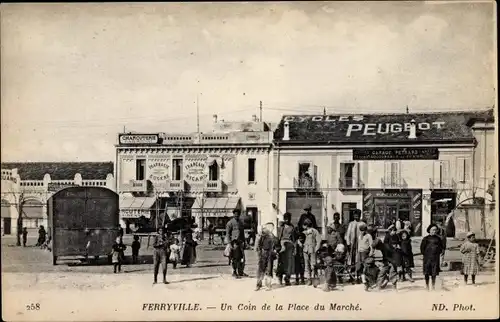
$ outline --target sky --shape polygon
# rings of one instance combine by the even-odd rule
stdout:
[[[122,131],[153,132],[195,132],[198,100],[201,132],[211,130],[212,114],[227,121],[250,120],[253,114],[259,115],[259,101],[263,103],[263,120],[277,123],[283,114],[322,114],[324,108],[331,114],[356,113],[405,112],[407,104],[411,111],[483,110],[494,105],[496,98],[496,56],[494,2],[456,2],[343,2],[181,3],[1,4],[1,161],[114,161],[117,133]]]

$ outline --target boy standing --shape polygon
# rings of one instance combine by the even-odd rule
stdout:
[[[139,250],[141,245],[139,241],[139,236],[135,235],[134,236],[134,241],[133,241],[131,246],[132,250],[132,260],[133,264],[137,264],[138,260]]]
[[[305,267],[307,272],[308,280],[307,285],[312,285],[314,277],[315,277],[314,270],[317,260],[317,253],[320,248],[322,239],[320,234],[317,229],[312,227],[312,223],[309,219],[305,219],[303,225],[304,229],[303,234],[305,235],[304,250],[303,248]]]
[[[280,246],[277,239],[273,234],[274,224],[272,223],[268,223],[262,227],[262,232],[257,238],[256,246],[256,250],[258,255],[258,268],[257,281],[256,292],[262,287],[262,283],[265,278],[265,284],[268,290],[272,289],[271,288],[273,268],[273,263],[277,256],[276,249]]]

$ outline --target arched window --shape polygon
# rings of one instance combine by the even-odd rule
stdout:
[[[214,161],[209,167],[209,181],[215,181],[219,179],[219,166],[217,162],[218,161]]]

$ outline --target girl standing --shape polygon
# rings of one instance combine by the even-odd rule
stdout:
[[[404,230],[400,232],[401,243],[402,265],[402,271],[400,275],[401,278],[404,282],[406,279],[406,275],[408,275],[408,280],[413,283],[412,274],[412,269],[414,266],[414,257],[411,244],[410,231]]]
[[[180,251],[179,240],[176,238],[174,238],[174,242],[170,247],[170,255],[169,259],[172,264],[173,264],[173,268],[176,269],[178,263],[180,258]]]
[[[420,249],[423,256],[423,271],[427,290],[429,290],[429,279],[431,279],[432,285],[432,290],[436,289],[435,288],[436,277],[439,275],[440,269],[440,259],[444,251],[443,243],[440,236],[438,235],[439,227],[435,224],[431,224],[427,229],[428,235],[423,238],[421,244]]]
[[[464,276],[464,282],[466,286],[469,278],[467,277],[471,276],[473,286],[475,283],[475,278],[479,271],[479,255],[480,251],[479,246],[476,242],[475,238],[475,234],[473,232],[469,232],[466,237],[468,238],[465,243],[461,245],[460,252],[463,254],[462,259],[462,272]]]
[[[122,239],[120,236],[116,238],[115,242],[112,246],[112,261],[114,268],[114,273],[121,272],[121,268],[122,260],[124,257],[124,252],[126,248],[122,241]]]
[[[276,237],[273,235],[274,225],[273,223],[268,223],[262,227],[261,234],[257,238],[256,245],[256,249],[258,256],[258,267],[257,280],[256,291],[261,290],[263,279],[268,290],[270,290],[272,281],[273,265],[274,260],[277,258],[277,254],[276,249],[279,248],[279,243]]]

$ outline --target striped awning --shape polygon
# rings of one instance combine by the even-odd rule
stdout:
[[[125,197],[120,199],[119,205],[120,209],[120,217],[125,218],[138,218],[142,216],[147,217],[145,218],[150,218],[151,213],[150,212],[152,207],[156,201],[156,197]]]
[[[240,197],[222,197],[218,198],[200,198],[196,199],[191,209],[192,209],[193,215],[202,215],[205,217],[222,217],[231,216],[233,210],[239,208],[240,201]]]

